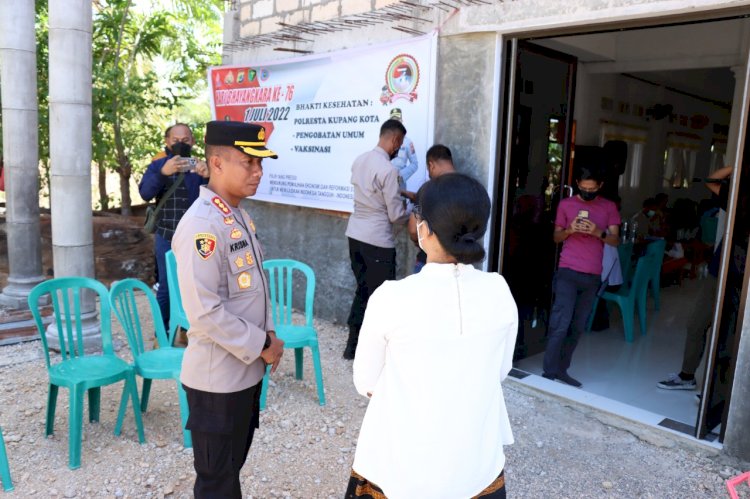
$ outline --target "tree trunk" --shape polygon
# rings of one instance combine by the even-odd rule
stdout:
[[[98,173],[98,184],[99,192],[100,210],[105,211],[109,209],[109,199],[106,184],[106,174],[107,172],[105,166],[100,162],[97,163]]]
[[[130,195],[130,186],[129,182],[132,174],[132,168],[128,156],[123,153],[118,152],[118,161],[120,165],[117,170],[120,181],[121,203],[121,215],[128,216],[132,214],[131,206],[132,202]]]

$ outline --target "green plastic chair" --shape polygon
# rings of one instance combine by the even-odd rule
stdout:
[[[649,243],[646,248],[645,254],[649,256],[653,256],[652,267],[649,276],[649,282],[651,291],[654,301],[655,310],[660,310],[660,278],[663,261],[666,245],[666,241],[663,239],[658,239]]]
[[[633,267],[632,263],[633,245],[632,241],[627,243],[622,243],[617,246],[623,280],[623,283],[629,283]]]
[[[180,381],[180,375],[184,349],[170,346],[167,337],[158,303],[150,287],[142,281],[135,279],[124,279],[113,285],[110,292],[110,304],[119,322],[125,331],[129,347],[133,355],[136,374],[144,379],[141,397],[141,412],[147,411],[152,379],[174,379],[177,385],[180,408],[184,448],[192,447],[191,432],[185,429],[189,413],[186,395]],[[136,295],[138,291],[142,292],[147,298],[159,347],[152,350],[144,350],[143,328],[136,302]]]
[[[166,254],[166,259],[167,277],[170,303],[169,308],[170,312],[169,329],[168,335],[169,345],[173,345],[177,328],[180,327],[184,330],[189,330],[189,322],[183,308],[182,303],[178,280],[176,257],[171,249]]]
[[[647,255],[639,258],[633,280],[630,286],[624,285],[616,292],[604,292],[601,298],[607,301],[616,303],[620,309],[623,321],[625,340],[628,342],[634,342],[634,317],[637,308],[639,319],[639,323],[642,335],[645,335],[647,331],[646,324],[646,298],[650,274],[654,258],[655,257]],[[587,325],[587,331],[591,331],[592,318],[590,318]],[[597,296],[594,305],[594,311],[599,299]]]
[[[296,379],[303,379],[303,348],[308,346],[311,350],[317,386],[317,392],[320,406],[325,405],[325,398],[322,371],[320,361],[317,332],[313,326],[313,306],[316,280],[313,270],[306,264],[298,261],[286,259],[264,261],[263,268],[268,274],[272,312],[277,337],[285,342],[284,348],[293,348],[295,352],[295,369]],[[292,319],[293,289],[294,282],[293,277],[294,271],[301,272],[304,276],[306,281],[305,304],[305,325],[294,325]],[[268,382],[271,366],[268,366],[262,384],[260,404],[261,411],[265,408]]]
[[[2,428],[0,428],[0,480],[2,481],[3,489],[6,491],[11,491],[15,488],[12,483],[7,455],[2,432]]]
[[[115,355],[112,343],[109,293],[105,286],[92,278],[82,277],[63,277],[40,283],[29,293],[28,302],[43,345],[49,377],[49,388],[46,419],[46,436],[52,435],[54,431],[54,418],[59,387],[68,388],[70,393],[69,468],[74,469],[80,468],[84,393],[88,393],[90,422],[99,422],[101,387],[123,381],[124,385],[114,435],[120,435],[128,398],[131,399],[140,444],[145,442],[140,412],[136,410],[138,399],[134,368]],[[81,315],[81,302],[83,292],[97,294],[100,302],[100,318],[102,354],[86,354],[84,350]],[[44,326],[38,305],[40,297],[50,294],[60,347],[60,362],[52,364]]]
[[[703,216],[700,220],[700,226],[701,240],[704,244],[712,246],[715,244],[717,235],[718,227],[718,217],[712,216]]]

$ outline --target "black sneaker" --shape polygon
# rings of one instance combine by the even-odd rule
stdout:
[[[696,387],[696,382],[694,378],[689,380],[684,380],[676,373],[671,373],[666,380],[658,382],[657,385],[658,388],[669,390],[694,390]]]

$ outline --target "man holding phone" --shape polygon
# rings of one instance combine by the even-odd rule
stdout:
[[[160,154],[153,158],[139,184],[139,194],[147,202],[155,198],[157,203],[170,189],[174,184],[179,182],[178,186],[165,202],[157,216],[156,228],[154,236],[154,249],[158,275],[157,299],[166,327],[169,322],[169,293],[167,279],[165,253],[170,250],[172,237],[179,221],[187,210],[199,196],[199,186],[206,184],[209,174],[206,163],[191,157],[191,150],[195,142],[192,132],[188,125],[181,123],[176,123],[165,130],[165,148]]]
[[[615,203],[597,195],[603,184],[600,173],[587,168],[581,168],[577,180],[578,194],[560,201],[555,220],[554,242],[563,244],[560,260],[554,283],[555,298],[552,307],[543,366],[545,379],[558,380],[575,388],[583,385],[568,374],[574,350],[591,312],[594,299],[601,282],[603,249],[604,244],[616,247],[619,243],[620,216]]]

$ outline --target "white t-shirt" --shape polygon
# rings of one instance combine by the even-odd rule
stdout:
[[[360,432],[353,468],[357,473],[381,487],[389,499],[428,497],[432,499],[468,497],[476,495],[493,482],[503,469],[505,460],[502,446],[514,443],[501,385],[511,368],[518,323],[517,307],[503,276],[482,272],[469,265],[428,263],[421,272],[399,281],[385,282],[370,298],[361,331],[353,367],[355,385],[359,393],[372,395]]]

